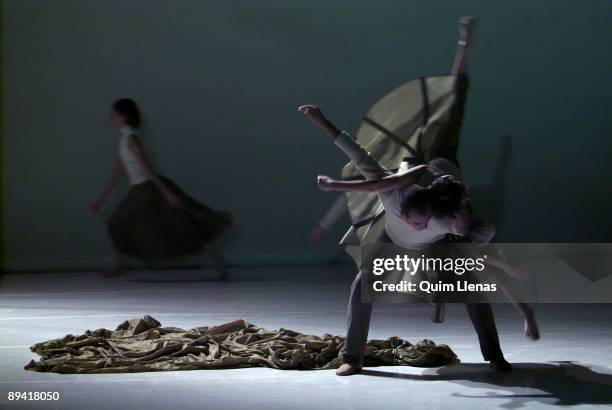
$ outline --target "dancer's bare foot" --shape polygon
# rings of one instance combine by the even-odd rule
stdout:
[[[524,333],[527,338],[532,341],[536,341],[540,339],[540,335],[538,326],[536,318],[534,313],[532,309],[529,309],[526,315],[524,322]]]
[[[347,363],[343,363],[336,371],[336,375],[339,376],[348,376],[360,373],[362,371],[362,367],[358,364]]]
[[[474,31],[476,26],[477,18],[472,16],[464,16],[459,19],[460,35],[460,41],[464,42],[466,45],[470,45],[472,41]]]

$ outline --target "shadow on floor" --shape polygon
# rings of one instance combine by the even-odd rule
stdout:
[[[505,374],[493,373],[487,364],[466,363],[435,369],[429,369],[420,375],[414,375],[374,370],[364,370],[362,374],[370,376],[396,378],[417,381],[447,381],[460,384],[470,388],[501,390],[506,392],[492,393],[484,395],[470,395],[467,389],[465,393],[455,394],[454,397],[481,399],[504,399],[506,403],[500,404],[499,408],[514,409],[520,408],[529,402],[537,402],[565,406],[584,404],[599,405],[612,405],[612,374],[599,373],[588,367],[571,362],[555,362],[555,364],[547,363],[515,363],[513,372]],[[539,392],[527,393],[521,391],[526,388],[539,390]]]

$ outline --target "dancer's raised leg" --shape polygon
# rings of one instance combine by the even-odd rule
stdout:
[[[468,51],[472,44],[474,31],[476,24],[476,18],[471,16],[465,16],[460,18],[459,23],[459,28],[460,32],[459,39],[457,46],[457,53],[456,53],[452,68],[452,73],[456,75],[461,74],[467,74],[468,70]]]
[[[527,338],[532,341],[536,341],[540,339],[540,333],[534,310],[526,303],[522,299],[515,291],[512,285],[508,281],[508,277],[513,275],[513,270],[523,275],[526,274],[522,271],[513,267],[505,268],[505,273],[494,273],[496,279],[499,284],[501,289],[512,303],[524,320],[524,333]]]

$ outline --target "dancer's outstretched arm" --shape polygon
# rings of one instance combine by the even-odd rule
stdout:
[[[313,228],[310,233],[310,238],[313,243],[318,244],[325,238],[332,228],[342,217],[342,216],[348,212],[347,201],[346,195],[340,194],[319,221]]]
[[[385,192],[390,191],[411,185],[417,183],[419,180],[428,169],[428,165],[419,165],[401,173],[392,174],[379,179],[375,179],[364,181],[341,181],[332,179],[326,176],[317,176],[317,183],[322,190],[329,191],[329,190],[344,191],[375,192]]]
[[[315,125],[325,131],[338,147],[344,151],[355,163],[358,170],[368,179],[380,179],[393,173],[383,167],[362,147],[345,132],[336,127],[333,123],[326,118],[318,107],[314,105],[304,105],[299,107],[299,111],[306,115]]]
[[[454,75],[463,74],[467,74],[468,70],[468,50],[472,42],[474,29],[476,24],[476,18],[471,16],[465,16],[460,18],[459,22],[460,30],[460,36],[457,47],[457,53],[456,53],[452,68],[452,72]]]
[[[124,168],[120,160],[118,160],[113,168],[103,191],[90,207],[92,212],[97,213],[102,205],[108,197],[112,192],[124,173]]]

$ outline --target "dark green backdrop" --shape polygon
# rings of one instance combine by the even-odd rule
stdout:
[[[110,250],[102,219],[88,214],[87,207],[101,189],[116,154],[116,132],[106,123],[109,104],[118,97],[131,96],[139,101],[148,119],[145,139],[161,171],[207,204],[233,211],[240,228],[225,248],[233,261],[245,263],[301,263],[322,261],[333,251],[340,227],[326,248],[311,247],[306,235],[334,195],[318,191],[313,180],[317,173],[337,175],[345,158],[295,110],[299,103],[319,103],[338,124],[353,132],[370,104],[392,88],[413,77],[448,72],[456,45],[456,19],[466,13],[481,16],[471,62],[473,78],[460,155],[479,212],[499,222],[500,238],[507,241],[608,241],[612,240],[610,165],[612,155],[610,102],[611,86],[612,2],[604,0],[349,1],[227,0],[4,0],[3,5],[3,209],[6,264],[13,269],[86,267],[107,264]]]

